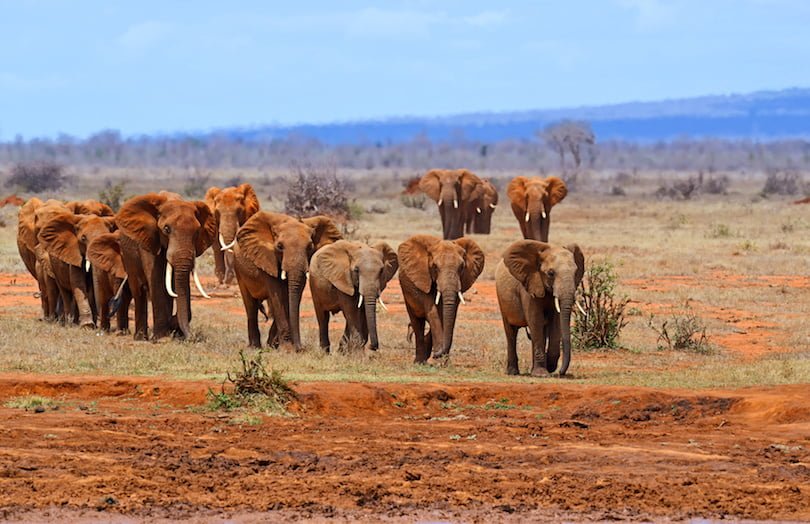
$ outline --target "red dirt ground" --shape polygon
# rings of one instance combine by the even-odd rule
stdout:
[[[13,397],[36,394],[61,400],[60,407],[40,413],[0,407],[0,520],[129,522],[131,518],[194,519],[228,519],[239,522],[326,520],[522,522],[528,520],[664,520],[692,517],[810,520],[810,396],[807,385],[698,391],[556,384],[377,384],[314,382],[295,384],[299,397],[291,407],[292,417],[263,418],[261,425],[234,424],[234,414],[202,410],[211,383],[140,377],[53,376],[0,373],[0,406]],[[782,335],[777,327],[744,310],[723,310],[696,303],[701,312],[743,328],[748,335],[721,340],[722,347],[754,358],[745,345],[764,333],[763,348]],[[20,303],[30,304],[31,316],[36,316],[35,286],[28,275],[0,275],[0,313],[21,312]],[[796,277],[737,277],[725,274],[716,285],[793,285],[810,288],[809,280]],[[468,306],[495,313],[492,282],[481,282]],[[689,277],[628,282],[632,287],[690,285]],[[405,315],[396,284],[384,293],[392,315]]]

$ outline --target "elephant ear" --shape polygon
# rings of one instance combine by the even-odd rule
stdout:
[[[405,276],[415,284],[418,289],[424,293],[430,293],[432,285],[432,278],[430,272],[430,253],[442,240],[428,235],[415,235],[401,244],[398,249],[398,259],[400,266],[400,274]]]
[[[125,202],[114,218],[117,226],[123,234],[137,242],[141,248],[155,255],[159,253],[161,246],[160,234],[157,221],[159,214],[159,206],[166,202],[167,198],[165,194],[148,193],[140,196],[134,197]]]
[[[575,286],[578,287],[584,275],[585,269],[585,262],[584,255],[580,248],[577,244],[573,243],[566,246],[565,247],[573,254],[575,263],[577,267],[575,274]]]
[[[546,285],[543,274],[540,270],[542,253],[549,248],[549,244],[532,240],[522,240],[513,243],[506,251],[503,256],[503,262],[510,274],[535,298],[545,297]]]
[[[492,203],[493,205],[497,205],[499,200],[499,195],[497,190],[493,184],[492,183],[488,181],[487,183],[491,194],[492,194]]]
[[[117,232],[99,235],[91,241],[87,248],[87,258],[93,266],[109,273],[118,278],[124,278],[127,276],[123,264],[119,242],[119,235]]]
[[[258,198],[251,184],[247,183],[243,183],[238,188],[244,196],[245,208],[245,217],[246,219],[252,216],[261,209]]]
[[[424,192],[427,196],[435,202],[440,201],[441,187],[440,177],[442,170],[433,169],[423,176],[419,182],[419,189]]]
[[[195,246],[196,256],[200,256],[206,250],[211,246],[217,235],[218,228],[214,214],[206,202],[200,201],[196,201],[194,204],[196,208],[196,217],[201,226],[197,234],[195,241]]]
[[[380,290],[382,291],[386,287],[387,283],[391,280],[398,269],[399,265],[397,254],[386,242],[380,242],[371,246],[382,254],[383,265],[383,270],[380,279]]]
[[[476,191],[482,194],[483,188],[483,184],[480,178],[473,173],[467,170],[460,170],[461,196],[462,201],[467,202],[476,197],[473,196]]]
[[[551,207],[562,201],[567,195],[567,186],[563,180],[557,177],[552,176],[546,178],[547,186],[546,190],[549,196],[549,200]]]
[[[113,216],[103,216],[105,217],[101,217],[103,222],[106,226],[110,232],[116,231],[117,227],[115,221],[115,217]]]
[[[526,210],[526,186],[528,179],[522,176],[517,176],[510,181],[507,187],[507,195],[512,205],[513,209],[519,209],[522,215]]]
[[[215,199],[218,194],[222,191],[219,187],[214,186],[209,188],[206,193],[204,199],[213,214],[215,211]]]
[[[476,242],[468,238],[461,238],[454,241],[455,243],[463,248],[465,253],[464,257],[465,263],[461,275],[461,291],[464,292],[471,287],[482,272],[485,264],[485,255]]]
[[[38,237],[50,255],[68,264],[75,266],[82,266],[82,255],[80,249],[79,240],[76,235],[75,226],[84,215],[76,215],[68,211],[53,215],[49,219],[39,230]]]
[[[91,214],[103,217],[106,216],[112,216],[115,214],[112,209],[108,205],[98,201],[92,200],[87,200],[83,201],[74,201],[66,203],[65,206],[75,214],[80,214],[89,215]]]
[[[352,243],[345,241],[338,241],[338,242],[325,246],[317,252],[317,269],[313,268],[339,290],[346,295],[353,296],[355,293],[351,272],[351,260],[350,251],[357,248]]]
[[[303,219],[302,222],[312,228],[313,228],[312,241],[315,247],[315,251],[325,246],[342,239],[342,235],[333,222],[328,216],[319,215],[314,217]]]
[[[260,211],[253,215],[237,232],[237,241],[240,252],[261,270],[274,277],[279,278],[279,261],[276,255],[275,246],[276,239],[273,228],[280,222],[291,219],[285,215]]]
[[[33,251],[38,242],[34,230],[34,224],[36,211],[43,203],[40,199],[33,197],[20,207],[18,214],[18,243],[21,243],[29,249]]]

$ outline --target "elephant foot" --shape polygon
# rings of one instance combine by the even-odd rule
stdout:
[[[141,331],[137,331],[134,335],[134,340],[139,341],[144,341],[148,340],[148,337],[146,333]]]
[[[441,353],[437,354],[433,354],[432,358],[436,365],[440,367],[446,367],[449,363],[449,353]]]
[[[517,365],[513,366],[507,366],[506,373],[508,375],[512,375],[514,376],[519,375],[519,370]]]
[[[545,377],[549,376],[549,372],[545,369],[545,365],[539,366],[541,365],[535,365],[532,369],[530,374],[534,377]]]
[[[87,330],[95,330],[96,328],[95,324],[91,321],[85,321],[80,324],[80,329]]]
[[[130,330],[128,329],[118,329],[115,333],[116,336],[126,336],[130,334]]]

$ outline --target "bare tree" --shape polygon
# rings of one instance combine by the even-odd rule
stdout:
[[[595,143],[595,136],[589,123],[582,121],[564,120],[549,125],[539,134],[546,144],[555,151],[559,155],[561,168],[565,171],[565,153],[570,153],[573,158],[575,164],[575,168],[579,170],[582,160],[582,154],[587,148],[591,148]],[[589,154],[593,155],[592,150]]]

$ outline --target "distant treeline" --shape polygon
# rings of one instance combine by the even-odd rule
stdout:
[[[126,167],[281,168],[304,163],[333,165],[338,168],[369,169],[381,168],[419,170],[435,167],[467,167],[471,169],[525,169],[554,171],[560,169],[560,155],[543,140],[510,140],[488,143],[460,139],[435,143],[422,136],[406,142],[393,144],[373,143],[349,145],[326,145],[312,138],[296,137],[259,141],[250,141],[225,135],[210,135],[203,137],[153,137],[123,138],[118,131],[104,131],[82,141],[65,135],[56,140],[34,139],[0,143],[0,166],[36,161],[48,161],[71,166]],[[584,168],[625,170],[644,169],[702,170],[706,171],[787,169],[810,170],[810,140],[788,140],[761,142],[702,139],[684,139],[650,144],[616,141],[600,141],[597,135],[596,143],[584,152],[581,163]]]

